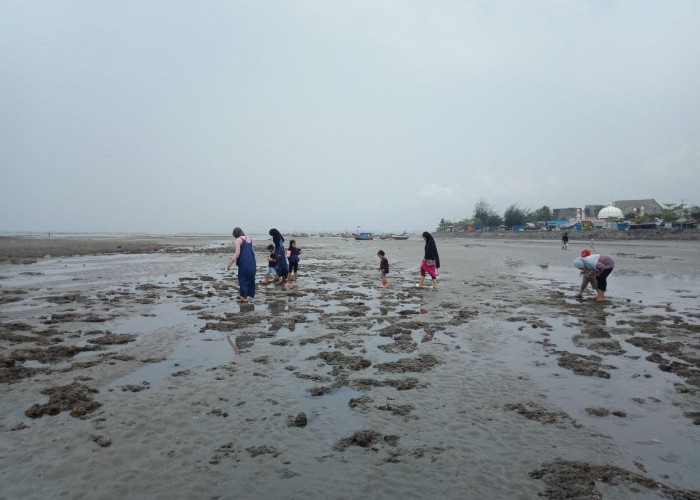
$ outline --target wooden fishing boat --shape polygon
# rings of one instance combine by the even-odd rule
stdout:
[[[353,235],[355,240],[363,241],[368,240],[373,240],[373,236],[372,233],[354,233]]]

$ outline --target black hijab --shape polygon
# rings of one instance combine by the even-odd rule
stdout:
[[[272,236],[274,242],[276,247],[282,245],[280,244],[284,242],[284,239],[282,235],[277,229],[274,228],[269,230],[269,235]]]
[[[437,249],[434,239],[430,233],[426,231],[422,235],[426,240],[424,258],[427,260],[434,260],[436,263],[436,268],[440,267],[439,255]]]

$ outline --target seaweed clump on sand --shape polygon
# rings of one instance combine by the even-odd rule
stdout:
[[[623,484],[634,490],[638,487],[642,487],[659,492],[663,496],[677,500],[695,500],[700,499],[700,492],[694,491],[673,489],[646,476],[632,472],[616,466],[608,465],[596,465],[585,462],[556,459],[556,460],[542,464],[541,468],[531,471],[528,475],[534,479],[541,479],[546,485],[546,490],[539,495],[552,500],[567,499],[599,499],[604,498],[596,486],[597,482],[615,486]]]
[[[35,404],[25,411],[25,415],[31,418],[39,418],[45,415],[56,415],[63,411],[70,411],[71,417],[82,417],[94,411],[101,406],[101,403],[93,400],[91,395],[98,392],[98,391],[80,383],[75,382],[65,386],[54,387],[41,391],[42,394],[49,396],[49,402],[45,404]]]
[[[378,443],[383,442],[391,446],[395,446],[398,440],[398,436],[392,435],[388,435],[384,436],[380,433],[373,430],[362,430],[354,432],[351,436],[339,440],[333,447],[336,451],[343,451],[350,446],[356,446],[364,448],[369,448]]]

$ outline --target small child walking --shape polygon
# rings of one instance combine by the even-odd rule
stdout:
[[[583,298],[583,294],[588,285],[590,284],[592,289],[596,291],[598,290],[597,280],[596,275],[598,274],[594,271],[588,270],[584,268],[581,271],[582,280],[579,292],[576,296],[576,298],[581,299]],[[585,258],[591,255],[591,253],[588,249],[584,249],[581,253],[581,257]]]
[[[388,287],[388,282],[386,277],[389,273],[389,263],[383,250],[379,250],[377,254],[380,259],[380,267],[379,267],[382,283],[379,289],[384,289]]]
[[[581,299],[583,298],[583,294],[589,283],[594,291],[598,289],[597,284],[596,272],[592,271],[585,270],[581,270],[582,281],[580,289],[578,294],[576,294],[576,298]]]
[[[300,259],[301,249],[297,248],[295,240],[290,240],[290,244],[288,249],[287,254],[289,265],[289,279],[291,282],[291,276],[292,270],[294,273],[294,285],[297,286],[298,270],[298,264]]]
[[[267,286],[270,276],[274,276],[277,282],[280,282],[281,280],[277,274],[276,269],[276,258],[274,253],[275,247],[271,244],[266,247],[270,255],[267,257],[268,265],[263,284]]]

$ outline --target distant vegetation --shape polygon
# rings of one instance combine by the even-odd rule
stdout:
[[[509,206],[502,216],[496,213],[492,206],[486,201],[482,199],[476,203],[472,217],[454,221],[441,219],[438,230],[445,230],[451,227],[481,227],[482,229],[495,228],[502,226],[510,227],[523,225],[529,222],[534,222],[552,220],[552,210],[546,205],[537,210],[531,211],[527,209],[520,208],[517,203]]]

